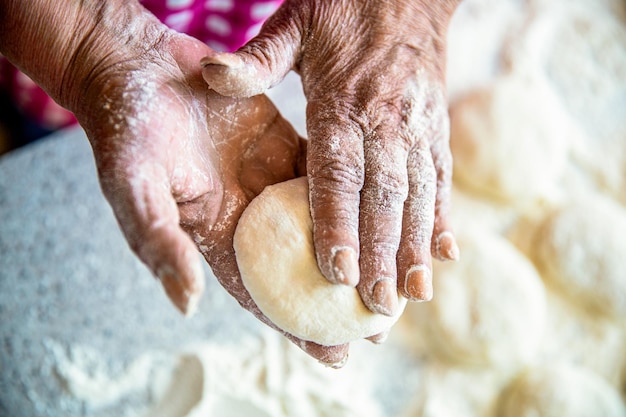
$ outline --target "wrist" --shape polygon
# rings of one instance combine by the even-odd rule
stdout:
[[[136,1],[115,0],[86,2],[35,0],[27,2],[20,0],[0,1],[0,24],[3,28],[0,38],[0,52],[43,88],[58,103],[76,113],[83,112],[87,101],[84,97],[99,78],[104,78],[110,69],[141,56],[158,43],[166,29]]]
[[[70,35],[79,21],[80,7],[72,2],[55,6],[53,2],[39,1],[26,2],[19,0],[0,1],[0,25],[3,29],[0,33],[0,52],[47,91],[61,71],[60,64],[65,61],[71,53],[70,42]]]

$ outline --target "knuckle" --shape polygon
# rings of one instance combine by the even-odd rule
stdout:
[[[388,227],[382,228],[378,232],[373,233],[371,241],[370,255],[376,258],[382,259],[391,256],[395,257],[399,247],[401,231],[398,225],[389,224]]]
[[[366,178],[362,193],[362,199],[365,203],[374,204],[380,208],[389,210],[397,208],[398,205],[402,205],[407,197],[409,190],[409,181],[406,169],[406,154],[400,148],[394,149],[391,147],[384,148],[380,146],[371,146],[368,152],[368,157],[365,164],[366,170]]]
[[[411,132],[417,137],[427,137],[432,138],[430,141],[438,140],[443,137],[447,138],[448,126],[448,111],[447,100],[443,86],[439,83],[423,77],[418,77],[407,82],[405,88],[402,106],[402,112],[404,128]]]
[[[335,158],[330,158],[312,169],[311,173],[313,184],[316,188],[322,187],[336,190],[357,191],[362,188],[364,180],[364,171],[361,164],[351,164]]]
[[[363,188],[361,195],[361,200],[364,206],[363,210],[373,206],[378,211],[388,212],[393,211],[399,211],[403,205],[408,195],[408,181],[395,178],[390,176],[378,175],[379,180],[374,182],[368,182]]]
[[[418,148],[413,150],[409,155],[407,163],[407,168],[409,176],[412,178],[412,183],[417,184],[426,183],[430,183],[436,180],[437,176],[434,160],[429,149],[422,149]]]

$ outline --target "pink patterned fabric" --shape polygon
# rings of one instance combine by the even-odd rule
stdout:
[[[263,22],[282,4],[282,0],[141,0],[142,4],[163,22],[173,29],[194,37],[204,42],[213,48],[220,51],[234,51],[257,34]]]
[[[221,51],[235,51],[258,33],[263,22],[281,5],[283,0],[140,0],[143,5],[165,24],[176,31],[185,33],[202,41],[214,49]],[[29,118],[43,127],[54,130],[77,123],[72,114],[58,105],[39,87],[35,83],[0,56],[0,87],[8,92],[16,106]]]

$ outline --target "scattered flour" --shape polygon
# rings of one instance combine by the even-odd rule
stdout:
[[[359,360],[359,366],[352,365],[340,370],[323,367],[277,333],[268,330],[257,337],[251,336],[234,344],[209,342],[188,347],[176,353],[160,352],[147,352],[125,366],[113,367],[105,356],[89,348],[76,345],[67,350],[50,340],[48,346],[56,364],[55,369],[58,377],[66,387],[67,395],[82,403],[85,409],[102,410],[121,402],[127,403],[124,416],[159,417],[245,416],[266,417],[321,417],[384,416],[383,412],[373,396],[373,378],[370,360],[369,367]]]

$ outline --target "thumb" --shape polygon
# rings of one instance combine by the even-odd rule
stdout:
[[[258,35],[237,51],[233,53],[215,53],[203,58],[200,63],[203,68],[202,74],[209,87],[224,96],[243,98],[261,94],[281,81],[284,77],[294,66],[298,59],[301,49],[302,31],[304,19],[302,7],[297,7],[297,2],[287,1],[266,21]]]

